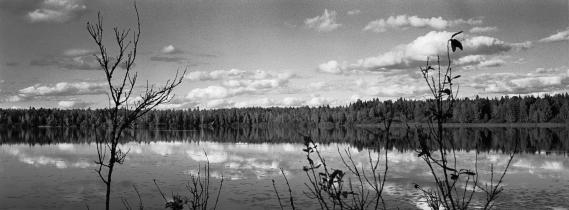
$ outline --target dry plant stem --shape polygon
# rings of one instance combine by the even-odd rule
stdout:
[[[483,208],[484,209],[491,209],[495,204],[494,202],[497,198],[499,194],[503,191],[503,187],[501,185],[509,167],[514,157],[517,152],[518,142],[516,142],[515,150],[511,153],[507,164],[505,168],[497,182],[495,186],[493,183],[494,169],[493,165],[491,165],[491,183],[489,187],[486,183],[484,187],[477,186],[481,189],[486,193],[486,202]]]
[[[223,175],[220,181],[220,184],[218,190],[215,202],[213,209],[215,210],[216,209],[218,205],[219,199],[221,192],[222,187],[223,187],[224,178]]]
[[[119,142],[123,135],[123,132],[131,127],[133,122],[157,106],[167,102],[172,98],[172,90],[182,82],[183,77],[177,73],[174,79],[166,81],[165,86],[157,87],[148,83],[140,96],[140,100],[133,102],[131,96],[135,91],[138,77],[136,72],[133,72],[133,67],[135,63],[141,32],[141,19],[135,2],[134,7],[136,13],[137,23],[136,28],[132,33],[132,39],[127,41],[127,37],[131,34],[131,29],[123,30],[118,29],[117,27],[113,28],[115,43],[118,49],[118,56],[111,56],[107,50],[106,46],[103,42],[103,23],[102,16],[98,12],[98,18],[96,23],[87,22],[87,30],[98,47],[100,54],[95,55],[100,66],[104,72],[110,93],[108,114],[111,120],[109,132],[107,137],[97,139],[97,160],[94,162],[99,166],[95,171],[106,186],[106,192],[105,209],[110,209],[110,200],[112,180],[115,164],[123,164],[128,152],[123,152],[118,146]]]
[[[377,158],[372,157],[371,151],[368,152],[369,169],[364,166],[358,167],[350,150],[346,149],[342,152],[338,146],[337,150],[344,167],[354,176],[348,178],[346,183],[344,179],[345,174],[343,170],[330,168],[320,152],[317,146],[308,135],[304,137],[305,152],[308,165],[303,167],[309,182],[304,184],[309,190],[304,192],[306,196],[317,200],[321,209],[379,209],[381,201],[381,206],[386,210],[386,205],[382,195],[386,180],[389,167],[388,162],[387,148],[389,148],[390,134],[390,129],[394,116],[395,110],[392,104],[383,114],[384,122],[385,156],[385,171],[379,172],[379,166],[381,161],[381,146],[377,144]],[[277,197],[281,198],[277,191]],[[289,193],[291,192],[289,185]],[[314,162],[319,160],[319,163]]]
[[[284,207],[281,201],[281,198],[279,194],[275,184],[275,180],[273,178],[272,181],[273,187],[277,197],[281,210],[284,210]]]
[[[143,205],[140,193],[138,189],[137,189],[135,185],[133,185],[133,187],[137,195],[139,202],[139,209],[141,210],[143,209]]]
[[[292,193],[292,192],[289,181],[288,180],[283,169],[284,168],[280,168],[280,170],[286,182],[288,189],[289,195],[289,199],[291,206],[292,209],[295,210],[296,208],[294,204],[294,199]]]
[[[156,179],[153,179],[153,181],[159,192],[163,198],[166,203],[167,201],[167,200],[164,193],[163,192],[160,188],[156,181]]]
[[[308,163],[309,161],[309,166],[304,170],[309,180],[310,186],[305,183],[305,184],[309,190],[309,193],[304,193],[310,198],[316,198],[319,203],[321,209],[330,209],[322,193],[323,190],[319,184],[319,178],[316,174],[316,170],[313,170],[322,166],[325,168],[325,175],[327,176],[329,175],[325,161],[321,161],[321,163],[317,166],[314,162],[310,156],[310,153],[313,152],[312,149],[316,150],[316,146],[309,137],[305,136],[305,146],[307,147],[306,156]],[[307,137],[308,139],[310,141],[307,141]]]
[[[133,188],[136,193],[138,197],[139,202],[138,204],[138,208],[139,210],[143,210],[144,209],[141,196],[139,191],[138,190],[134,184],[133,187]],[[126,210],[131,210],[133,209],[130,205],[130,204],[127,199],[123,198],[121,199]]]
[[[437,126],[436,131],[430,130],[431,136],[435,138],[437,144],[440,157],[440,161],[438,161],[428,154],[425,159],[433,175],[441,193],[444,199],[442,200],[446,208],[452,207],[452,209],[456,209],[454,199],[452,193],[452,188],[449,182],[449,168],[447,164],[446,150],[444,142],[443,124],[446,120],[446,113],[443,113],[443,101],[444,99],[443,90],[445,90],[446,83],[441,81],[441,73],[442,71],[440,61],[440,57],[437,56],[437,66],[438,66],[436,79],[428,73],[430,67],[427,61],[427,70],[423,71],[423,75],[435,99],[436,104],[435,117]],[[443,178],[444,183],[440,183],[436,172],[432,166],[431,162],[441,166],[443,171],[444,179]],[[448,54],[449,65],[446,70],[443,78],[444,80],[451,70],[450,65],[450,51]],[[452,104],[453,99],[452,96],[452,87],[450,87],[451,94],[448,94],[447,100]],[[432,128],[432,122],[430,119],[430,128]],[[447,42],[447,51],[449,46]]]
[[[209,160],[207,155],[204,151],[208,163],[204,166],[205,172],[203,180],[201,174],[201,169],[202,168],[198,169],[198,174],[190,179],[191,183],[188,183],[187,188],[190,193],[190,197],[188,201],[191,209],[207,209],[210,193],[209,194],[210,180],[210,169]],[[223,177],[222,180],[223,182]]]
[[[479,186],[478,163],[478,153],[476,153],[474,168],[474,172],[469,169],[458,169],[457,163],[456,148],[452,139],[447,136],[443,128],[443,124],[447,122],[452,116],[455,99],[458,93],[458,85],[455,92],[453,85],[453,80],[461,76],[452,76],[452,60],[450,54],[451,45],[454,52],[457,47],[462,50],[462,45],[459,41],[454,39],[454,36],[462,32],[453,34],[447,43],[447,53],[448,65],[445,70],[442,67],[440,57],[437,56],[436,69],[429,65],[429,59],[427,59],[427,66],[421,69],[424,79],[434,99],[432,101],[434,106],[429,109],[428,127],[426,137],[421,131],[419,134],[420,142],[420,150],[417,151],[429,168],[437,187],[437,191],[426,190],[417,185],[415,187],[423,193],[430,207],[434,209],[444,208],[445,209],[468,209],[476,192],[476,188],[482,189],[486,194],[486,198],[485,209],[493,207],[493,202],[502,189],[500,185],[516,152],[514,151],[511,155],[508,163],[497,184],[493,184],[494,178],[494,169],[492,164],[491,169],[491,181],[490,186],[486,185],[483,187]],[[429,144],[434,145],[438,158],[431,155]],[[458,189],[457,184],[463,184],[464,187],[463,191]],[[430,70],[437,71],[435,74],[430,74]]]
[[[207,210],[210,206],[209,199],[211,198],[209,188],[211,187],[210,182],[211,176],[209,159],[203,167],[203,172],[201,166],[198,166],[198,171],[196,175],[192,175],[190,179],[186,185],[186,189],[188,190],[188,195],[184,196],[177,194],[172,193],[172,200],[168,200],[156,182],[155,179],[154,182],[159,192],[163,198],[166,204],[166,208],[169,208],[173,210],[182,209],[187,205],[189,209],[196,210]],[[220,182],[217,192],[214,205],[211,209],[217,209],[222,188],[223,188],[224,177],[222,175]],[[206,155],[206,159],[208,159],[207,154]]]

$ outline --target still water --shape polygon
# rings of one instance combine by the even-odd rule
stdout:
[[[113,196],[112,205],[117,209],[124,209],[120,200],[124,198],[135,205],[138,201],[133,185],[139,189],[145,209],[162,209],[164,203],[152,179],[156,179],[161,188],[168,196],[172,192],[186,194],[185,186],[191,174],[196,174],[198,167],[206,163],[205,151],[211,164],[212,191],[217,192],[218,182],[223,175],[224,179],[218,208],[223,209],[280,209],[272,183],[273,178],[282,197],[286,197],[287,189],[280,171],[281,167],[289,179],[297,205],[302,209],[311,209],[319,205],[304,196],[306,176],[302,168],[306,163],[302,143],[297,131],[281,128],[277,129],[254,129],[183,131],[137,131],[135,140],[125,140],[121,147],[130,151],[124,164],[117,167],[113,181]],[[38,129],[30,131],[1,131],[0,139],[0,209],[87,209],[99,209],[103,207],[105,188],[94,171],[95,167],[96,149],[92,132],[66,129]],[[498,209],[569,209],[569,157],[567,153],[569,142],[566,128],[461,128],[448,131],[461,150],[457,153],[459,165],[472,166],[478,148],[478,162],[482,181],[488,180],[489,165],[493,164],[496,170],[501,171],[506,165],[512,142],[517,141],[520,153],[516,155],[504,181],[504,191],[498,199]],[[401,131],[395,131],[390,146],[380,149],[380,155],[387,151],[389,168],[384,195],[389,208],[412,209],[423,209],[427,207],[413,184],[427,185],[433,181],[425,163],[417,155],[413,149],[412,137],[402,135]],[[368,152],[375,153],[380,132],[369,129],[306,130],[301,133],[312,136],[319,143],[319,148],[331,168],[343,168],[337,150],[350,149],[357,165],[366,165],[368,161]]]

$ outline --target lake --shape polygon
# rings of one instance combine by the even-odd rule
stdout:
[[[343,168],[337,150],[350,149],[356,164],[363,165],[368,164],[368,152],[377,153],[377,145],[385,145],[380,138],[383,132],[373,128],[299,129],[281,128],[252,128],[188,131],[157,130],[153,131],[140,130],[132,133],[137,138],[125,139],[121,147],[130,151],[124,164],[117,167],[113,179],[113,209],[124,209],[120,198],[126,199],[132,204],[139,202],[132,185],[140,190],[145,209],[163,209],[164,202],[153,181],[154,178],[168,196],[173,192],[186,194],[185,185],[198,168],[206,163],[205,151],[210,162],[213,190],[215,193],[221,176],[225,177],[219,203],[219,209],[280,209],[272,183],[273,178],[282,197],[288,197],[288,192],[279,168],[284,170],[290,183],[296,203],[302,209],[311,209],[319,205],[304,196],[306,177],[302,167],[307,165],[301,135],[311,136],[318,144],[323,156],[332,168]],[[0,209],[87,209],[101,209],[104,205],[105,187],[94,171],[94,161],[97,156],[94,138],[102,132],[73,129],[40,128],[29,130],[0,130]],[[569,133],[567,128],[526,128],[504,127],[478,128],[447,128],[448,133],[460,149],[457,153],[459,165],[472,165],[478,149],[478,161],[481,180],[487,179],[490,165],[500,172],[507,165],[508,153],[514,150],[514,145],[520,145],[504,181],[504,192],[500,195],[497,205],[498,209],[569,209]],[[427,167],[414,150],[416,134],[395,128],[387,148],[381,147],[380,155],[387,151],[389,168],[384,195],[388,208],[413,209],[425,209],[426,205],[413,184],[428,185],[433,181]]]

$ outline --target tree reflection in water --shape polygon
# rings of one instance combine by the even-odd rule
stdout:
[[[513,151],[516,139],[518,141],[519,151],[523,153],[535,153],[539,152],[552,153],[567,153],[569,149],[569,129],[562,127],[545,128],[541,127],[524,128],[510,127],[459,127],[457,128],[446,128],[446,131],[451,133],[457,148],[467,151],[475,150],[477,144],[480,151],[493,151],[508,152]],[[303,143],[302,137],[296,132],[297,128],[283,127],[264,128],[247,127],[243,128],[210,129],[192,130],[136,130],[136,142],[173,141],[203,141],[261,143]],[[97,135],[103,135],[105,131],[67,128],[36,128],[24,130],[8,129],[0,131],[0,144],[25,143],[31,145],[39,145],[59,143],[92,143]],[[366,148],[375,148],[377,144],[381,146],[385,145],[381,137],[383,132],[374,128],[357,128],[341,127],[339,128],[318,128],[307,130],[303,135],[309,135],[317,144],[347,143],[360,150]],[[392,139],[388,149],[394,149],[400,151],[408,151],[416,148],[417,134],[413,128],[406,137],[406,128],[392,128]]]

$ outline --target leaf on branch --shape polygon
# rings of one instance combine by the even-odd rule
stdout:
[[[447,89],[442,90],[441,92],[446,94],[449,95],[451,94],[451,90],[447,88]]]
[[[461,75],[456,75],[458,76],[454,76],[453,79],[456,79],[461,77]]]
[[[455,39],[451,39],[450,42],[451,40],[451,47],[453,52],[457,51],[456,50],[456,48],[460,48],[458,49],[463,50],[463,46],[462,46],[461,42]]]
[[[457,180],[459,176],[455,174],[451,174],[451,179],[453,180]]]
[[[450,76],[446,76],[447,78],[447,82],[445,82],[445,84],[449,84],[452,85],[452,78]]]

